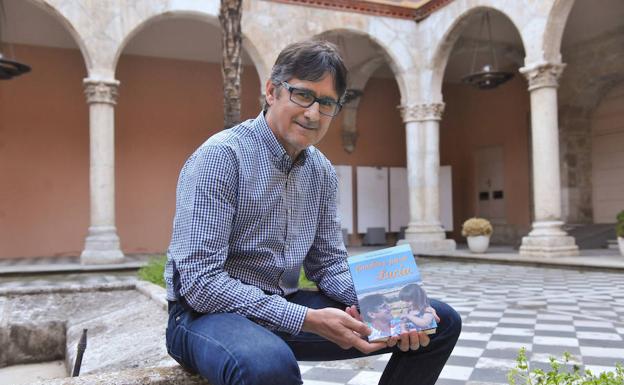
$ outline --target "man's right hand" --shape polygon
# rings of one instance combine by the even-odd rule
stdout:
[[[368,336],[372,332],[364,323],[354,318],[345,312],[334,308],[326,308],[322,309],[308,309],[306,315],[303,326],[303,331],[314,333],[323,337],[335,343],[343,349],[355,348],[361,352],[367,354],[377,351],[386,347],[386,342],[379,342],[369,343],[360,336]]]

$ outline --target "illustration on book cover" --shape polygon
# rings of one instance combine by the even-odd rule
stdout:
[[[410,246],[406,244],[353,256],[348,259],[349,267],[353,280],[363,321],[371,328],[372,332],[368,338],[371,342],[385,340],[392,336],[412,330],[422,331],[428,334],[434,334],[437,326],[432,309],[425,291],[422,286],[421,276],[417,266]]]

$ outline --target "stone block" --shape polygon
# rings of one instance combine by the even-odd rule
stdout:
[[[5,352],[4,362],[5,366],[17,364],[41,362],[59,360],[64,357],[65,345],[65,323],[61,321],[49,321],[45,322],[35,322],[13,323],[8,324],[5,329],[3,349]]]

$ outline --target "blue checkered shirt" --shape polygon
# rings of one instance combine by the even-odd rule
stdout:
[[[196,311],[202,313],[237,313],[271,329],[296,334],[300,332],[308,308],[287,301],[283,296],[297,292],[299,274],[302,264],[308,277],[329,297],[349,305],[357,302],[346,260],[347,253],[343,243],[336,205],[337,181],[335,170],[323,154],[314,147],[309,147],[293,162],[270,130],[262,113],[258,117],[212,136],[189,157],[181,172],[178,183],[173,231],[165,272],[168,300],[177,300],[173,283],[174,265],[179,275],[178,294]]]

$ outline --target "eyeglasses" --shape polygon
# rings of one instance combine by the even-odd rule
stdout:
[[[290,101],[302,107],[307,108],[311,106],[317,101],[319,104],[319,113],[326,116],[334,117],[340,112],[342,105],[338,102],[330,98],[317,98],[310,90],[297,88],[284,81],[280,83],[284,88],[290,92]]]

